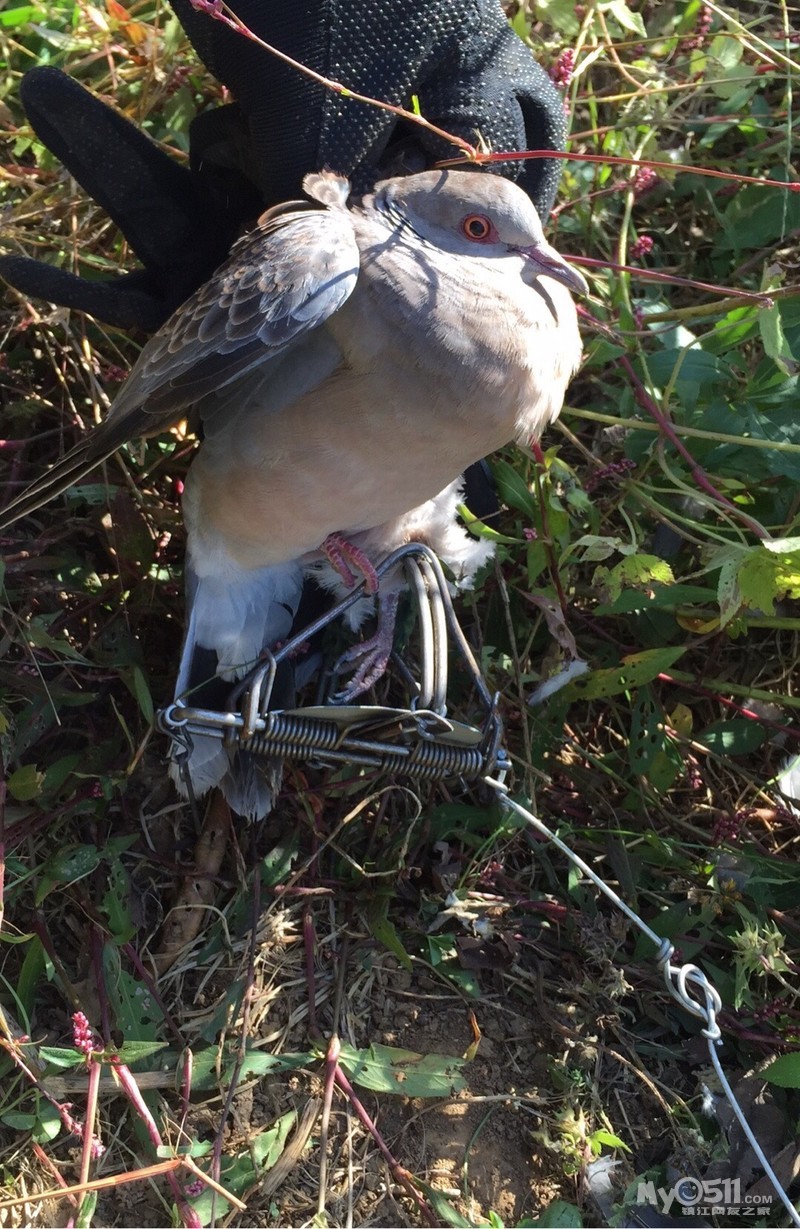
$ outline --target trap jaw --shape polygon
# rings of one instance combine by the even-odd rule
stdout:
[[[256,757],[296,760],[331,767],[350,762],[385,773],[430,780],[459,779],[471,781],[507,767],[497,700],[488,689],[455,614],[444,572],[435,554],[424,544],[410,542],[389,555],[376,570],[379,579],[401,566],[416,610],[420,644],[418,676],[394,655],[392,659],[407,688],[410,699],[406,708],[335,704],[330,698],[318,705],[289,709],[269,709],[278,665],[298,650],[308,638],[332,623],[363,597],[363,585],[276,650],[264,652],[262,663],[233,689],[228,711],[201,709],[177,701],[158,713],[159,727],[171,737],[175,762],[187,761],[194,736],[213,736]],[[479,726],[468,725],[447,717],[448,641],[451,639],[471,680],[481,712]],[[326,696],[334,694],[335,676],[327,680]]]

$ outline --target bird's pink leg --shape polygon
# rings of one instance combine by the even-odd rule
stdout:
[[[355,673],[346,687],[336,694],[336,700],[340,703],[350,703],[379,680],[385,671],[392,651],[399,593],[392,592],[378,600],[378,624],[375,634],[367,640],[353,646],[340,656],[335,667],[340,674],[354,669]]]
[[[335,532],[328,535],[320,548],[347,588],[351,589],[357,584],[357,578],[352,569],[357,569],[363,576],[367,593],[374,594],[378,592],[379,582],[375,568],[364,552],[339,533]]]

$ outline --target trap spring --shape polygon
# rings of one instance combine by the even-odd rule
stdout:
[[[476,779],[507,767],[497,700],[489,691],[454,612],[445,575],[435,554],[423,544],[411,543],[395,551],[376,569],[379,579],[402,565],[416,613],[419,632],[419,661],[417,675],[402,661],[392,658],[410,696],[405,708],[335,704],[331,699],[316,706],[287,709],[269,708],[279,663],[290,658],[313,635],[336,620],[363,596],[363,585],[273,652],[265,651],[259,665],[233,689],[228,710],[202,709],[178,701],[159,713],[159,727],[171,737],[176,758],[187,755],[194,735],[213,735],[258,757],[299,760],[325,766],[355,764],[387,773],[419,779]],[[452,642],[471,680],[480,712],[479,725],[464,724],[447,717],[448,646]],[[329,680],[328,694],[333,693],[333,680]]]

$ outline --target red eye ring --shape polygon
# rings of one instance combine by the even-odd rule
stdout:
[[[486,242],[491,240],[494,229],[490,219],[484,215],[476,214],[469,214],[463,220],[461,226],[462,231],[466,238],[476,242]]]

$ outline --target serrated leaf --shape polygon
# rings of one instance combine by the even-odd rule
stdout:
[[[577,539],[572,549],[580,552],[578,557],[582,563],[601,562],[615,553],[624,551],[627,545],[620,537],[586,534]]]
[[[626,557],[612,568],[597,567],[594,573],[592,583],[600,589],[604,602],[614,602],[620,595],[624,587],[647,588],[653,584],[670,585],[674,582],[674,576],[670,565],[658,556],[636,552]]]

